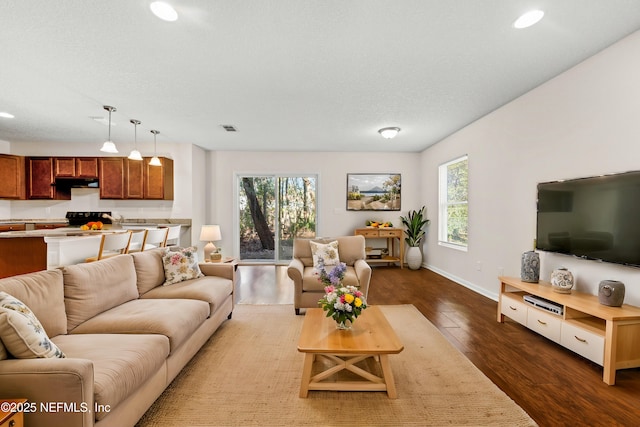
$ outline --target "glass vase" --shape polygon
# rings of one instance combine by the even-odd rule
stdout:
[[[351,321],[347,319],[348,320],[342,321],[340,321],[336,320],[336,328],[339,330],[350,330],[352,326],[352,325]]]

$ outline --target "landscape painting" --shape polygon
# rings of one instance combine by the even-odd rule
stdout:
[[[399,211],[401,208],[401,174],[358,174],[347,174],[347,210],[356,211],[370,210],[379,211]]]

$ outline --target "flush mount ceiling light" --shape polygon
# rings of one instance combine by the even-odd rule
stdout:
[[[401,129],[398,127],[386,127],[378,130],[378,132],[383,138],[387,139],[391,139],[395,137],[399,133]]]
[[[154,136],[154,155],[151,160],[150,159],[149,165],[156,166],[162,166],[162,164],[160,160],[157,156],[157,146],[156,137],[160,132],[157,130],[152,130],[150,131]]]
[[[5,112],[0,112],[0,117],[4,118],[8,118],[10,119],[15,118],[15,116],[9,113]]]
[[[153,13],[159,18],[165,21],[172,22],[178,20],[178,15],[175,9],[169,4],[165,2],[159,1],[155,1],[150,4],[150,8]]]
[[[135,125],[134,126],[134,148],[131,152],[128,157],[128,159],[133,160],[139,161],[143,160],[141,154],[137,149],[137,126],[141,123],[139,120],[131,119],[130,122]]]
[[[519,29],[523,29],[532,26],[538,22],[542,19],[544,15],[544,11],[540,10],[533,10],[528,12],[527,12],[520,16],[513,24],[514,28]]]
[[[100,151],[108,153],[118,153],[118,151],[115,145],[111,140],[111,113],[117,111],[115,107],[107,106],[103,106],[103,108],[109,112],[109,128],[108,139],[103,145]]]

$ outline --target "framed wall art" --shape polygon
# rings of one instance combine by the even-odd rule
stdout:
[[[399,211],[401,208],[401,174],[378,174],[356,173],[349,173],[347,176],[347,211]]]

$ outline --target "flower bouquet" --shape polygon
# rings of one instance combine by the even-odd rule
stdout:
[[[325,286],[325,296],[318,301],[318,305],[327,312],[326,317],[332,317],[337,323],[338,329],[349,329],[351,324],[361,313],[367,307],[365,299],[362,292],[356,286],[344,286],[342,283],[346,269],[346,263],[337,264],[331,271],[327,272],[323,263],[318,267],[319,279]]]

